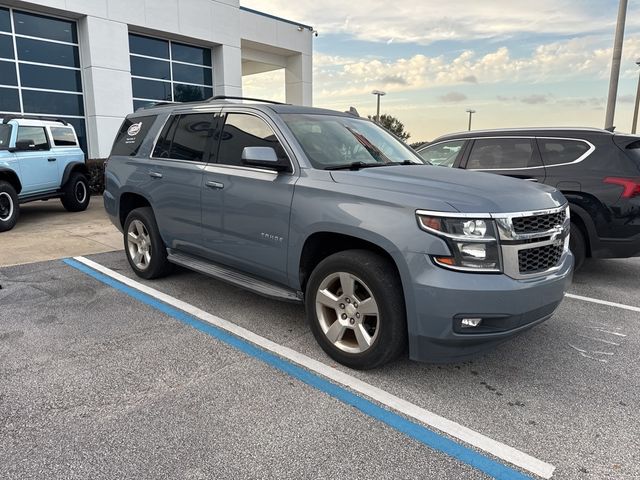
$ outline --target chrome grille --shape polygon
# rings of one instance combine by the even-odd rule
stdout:
[[[519,273],[523,274],[529,274],[547,270],[557,265],[562,255],[564,247],[564,243],[553,244],[540,247],[520,250],[518,254]]]
[[[521,217],[516,217],[512,219],[514,231],[518,234],[537,233],[547,231],[555,227],[563,225],[566,217],[566,211],[563,210],[558,212],[554,213]]]

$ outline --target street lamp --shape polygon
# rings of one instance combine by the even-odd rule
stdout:
[[[375,119],[376,123],[380,123],[380,97],[386,95],[386,92],[385,92],[378,90],[374,90],[370,93],[377,96],[377,111]]]
[[[475,111],[477,110],[469,109],[465,111],[469,114],[468,130],[470,131],[471,129],[472,115],[477,112]]]
[[[633,119],[632,126],[632,134],[636,134],[637,125],[639,109],[640,105],[640,75],[639,77],[638,86],[636,98],[635,102],[635,106]],[[640,68],[640,57],[636,62],[636,63]]]

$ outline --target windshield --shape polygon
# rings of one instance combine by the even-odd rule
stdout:
[[[11,133],[12,128],[11,125],[4,124],[0,124],[0,150],[5,149],[7,149],[9,145]]]
[[[424,165],[424,161],[409,148],[385,130],[372,122],[363,119],[339,116],[312,114],[282,114],[283,118],[314,167],[318,169],[329,169],[349,164],[370,165],[394,164],[408,162]]]

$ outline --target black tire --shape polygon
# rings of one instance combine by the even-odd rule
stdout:
[[[585,237],[581,229],[573,222],[571,222],[570,229],[570,241],[569,243],[570,249],[574,256],[574,271],[578,271],[582,266],[585,260],[587,249]]]
[[[402,285],[395,266],[393,262],[375,253],[365,250],[348,250],[331,255],[318,264],[312,273],[307,284],[305,298],[306,313],[310,323],[311,330],[320,346],[331,358],[348,367],[361,370],[376,368],[396,358],[405,351],[407,344],[406,312]],[[328,337],[324,330],[334,315],[335,319],[331,326],[338,321],[343,303],[338,300],[336,309],[316,304],[316,296],[321,286],[341,272],[357,278],[352,301],[366,301],[369,291],[377,306],[378,314],[375,321],[375,329],[371,323],[365,325],[365,322],[374,322],[373,318],[365,314],[357,314],[359,320],[371,335],[372,342],[363,352],[349,352],[343,349],[348,348],[347,332],[353,339],[355,349],[360,346],[355,334],[354,319],[346,317],[343,321],[352,323],[341,328],[346,332],[335,345]],[[329,286],[322,289],[337,288],[339,298],[347,301],[348,296],[339,293],[342,287]],[[342,284],[342,279],[334,281],[333,285]],[[353,307],[348,315],[355,315]],[[319,319],[318,310],[323,318]],[[364,283],[359,284],[357,279]]]
[[[19,215],[20,210],[18,196],[15,189],[10,183],[0,180],[0,232],[11,230],[16,225]]]
[[[85,175],[79,172],[75,172],[70,175],[68,180],[62,188],[63,194],[61,201],[65,209],[70,212],[79,212],[87,209],[90,201],[90,193],[89,184]]]
[[[140,277],[146,279],[153,279],[162,277],[168,275],[172,270],[172,265],[167,259],[167,252],[163,241],[160,235],[153,211],[150,207],[141,207],[130,212],[125,221],[124,228],[124,246],[127,259],[133,271]],[[142,225],[143,231],[143,236],[149,239],[147,243],[148,247],[149,259],[144,266],[140,266],[133,255],[133,250],[138,247],[134,242],[130,242],[128,234],[132,225],[135,222],[139,222],[134,227]]]

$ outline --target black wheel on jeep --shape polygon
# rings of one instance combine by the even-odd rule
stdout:
[[[72,212],[78,212],[86,210],[90,201],[90,193],[89,184],[85,175],[79,172],[73,172],[62,189],[63,195],[61,198],[61,202],[66,210]]]
[[[18,196],[13,186],[8,182],[0,180],[0,232],[11,230],[16,225],[19,215],[19,203]]]
[[[131,267],[139,277],[147,279],[159,278],[168,275],[172,269],[172,265],[167,259],[166,248],[159,232],[153,211],[150,207],[141,207],[130,212],[125,221],[124,228],[124,245],[127,259]]]
[[[405,350],[407,343],[406,313],[402,285],[395,267],[391,261],[375,253],[365,250],[349,250],[334,254],[326,258],[314,269],[307,284],[305,298],[306,311],[313,334],[324,351],[333,359],[351,368],[358,369],[373,369],[395,359]]]

